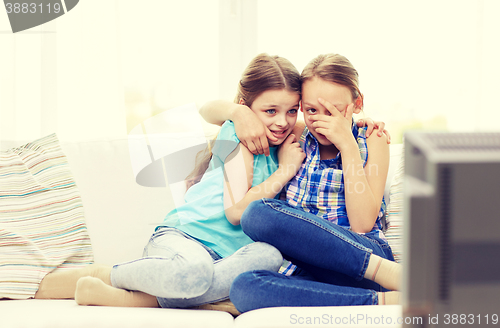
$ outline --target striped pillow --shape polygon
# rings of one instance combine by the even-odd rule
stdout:
[[[40,282],[46,274],[57,268],[73,268],[87,265],[93,261],[92,248],[85,223],[81,198],[68,166],[67,160],[61,149],[56,135],[53,134],[23,146],[0,152],[0,298],[23,299],[34,297]]]
[[[397,262],[401,263],[403,259],[403,245],[402,241],[403,233],[403,203],[404,199],[403,195],[404,179],[404,145],[401,153],[401,157],[393,177],[390,189],[390,198],[386,213],[390,222],[389,229],[385,232],[385,236],[392,250],[394,258]]]

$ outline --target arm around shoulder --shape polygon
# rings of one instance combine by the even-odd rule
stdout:
[[[243,106],[229,101],[223,100],[214,100],[204,104],[199,110],[199,114],[201,115],[206,122],[217,125],[221,125],[227,120],[233,120],[235,111],[239,109],[238,106]]]
[[[368,149],[368,162],[381,162],[387,165],[388,170],[388,166],[390,154],[389,152],[390,146],[388,142],[388,138],[389,138],[386,134],[382,134],[382,136],[378,136],[379,129],[373,131],[373,132],[370,136],[366,138],[366,141]]]
[[[378,131],[374,130],[374,132],[367,138],[368,156],[367,162],[365,168],[366,175],[370,186],[378,204],[381,204],[384,192],[389,167],[390,153],[387,135],[377,136]]]

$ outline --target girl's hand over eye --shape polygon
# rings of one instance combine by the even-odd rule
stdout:
[[[277,141],[277,140],[270,131],[255,114],[250,108],[244,105],[237,105],[241,107],[234,111],[233,120],[236,133],[242,144],[254,155],[264,154],[268,157],[270,153],[269,150],[268,138]]]
[[[278,153],[278,158],[280,169],[282,169],[284,174],[288,175],[289,179],[293,178],[299,169],[302,163],[306,156],[300,145],[296,140],[294,134],[290,134],[284,142],[280,146]]]
[[[317,99],[328,111],[332,115],[314,115],[310,117],[314,122],[312,124],[316,132],[323,135],[341,151],[342,148],[345,144],[354,140],[352,133],[352,118],[354,107],[353,103],[349,104],[346,110],[342,113],[331,103],[321,98]]]

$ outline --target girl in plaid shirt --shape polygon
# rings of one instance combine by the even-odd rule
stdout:
[[[358,73],[345,57],[335,54],[317,56],[303,70],[301,110],[304,114],[305,128],[297,124],[294,133],[300,136],[306,155],[305,160],[286,188],[286,200],[264,199],[251,203],[242,216],[241,224],[245,233],[254,240],[267,242],[280,250],[284,257],[296,265],[287,275],[265,271],[253,271],[242,274],[233,283],[230,296],[237,309],[241,312],[264,307],[281,306],[316,306],[382,304],[399,303],[399,293],[391,291],[399,289],[401,266],[395,262],[390,248],[381,230],[381,221],[385,208],[383,197],[389,162],[389,148],[386,138],[369,137],[366,128],[359,128],[352,123],[352,115],[361,111],[363,107],[363,97],[358,86]]]

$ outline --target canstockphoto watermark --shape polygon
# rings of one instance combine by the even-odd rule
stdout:
[[[291,314],[289,322],[290,324],[299,326],[302,325],[336,325],[341,327],[343,325],[349,326],[354,325],[379,325],[384,326],[391,325],[412,324],[418,325],[423,323],[423,317],[396,317],[380,315],[359,314],[339,315],[334,315],[325,313],[318,316],[303,316],[296,314]]]

